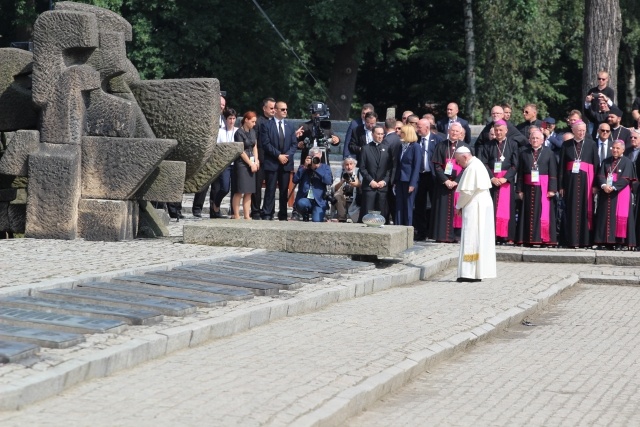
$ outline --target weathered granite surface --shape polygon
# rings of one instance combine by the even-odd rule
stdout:
[[[184,224],[184,242],[188,243],[215,246],[245,247],[290,252],[344,255],[358,255],[393,256],[413,246],[413,227],[397,226],[387,226],[379,228],[369,227],[363,224],[321,223],[294,221],[271,221],[225,220],[216,220],[202,221],[195,224]]]

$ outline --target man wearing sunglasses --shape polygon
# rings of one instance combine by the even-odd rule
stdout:
[[[600,71],[597,75],[597,86],[589,89],[585,98],[585,109],[590,109],[595,112],[597,112],[599,108],[599,100],[602,99],[606,101],[610,106],[614,103],[615,93],[613,89],[608,86],[609,80],[609,73],[605,71]]]

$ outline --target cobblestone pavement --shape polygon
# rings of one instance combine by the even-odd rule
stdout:
[[[640,291],[637,287],[578,285],[547,311],[529,319],[535,327],[520,326],[509,328],[505,334],[489,340],[424,374],[397,392],[383,399],[368,410],[348,423],[350,427],[403,426],[529,426],[640,425],[640,402],[637,397],[640,381],[640,367],[637,356],[640,350],[640,318],[636,315],[640,304]]]
[[[404,360],[408,354],[424,349],[431,344],[476,327],[487,319],[513,307],[541,292],[567,275],[580,273],[603,274],[614,271],[613,267],[564,264],[498,263],[499,278],[478,283],[455,283],[455,270],[447,270],[430,280],[331,305],[322,310],[305,315],[283,319],[249,331],[192,348],[109,377],[80,385],[58,396],[28,407],[21,411],[0,413],[0,424],[7,426],[37,425],[148,426],[201,425],[288,425],[344,390]],[[543,367],[542,374],[554,363],[569,360],[580,364],[582,370],[595,359],[594,347],[603,352],[613,346],[615,339],[603,334],[608,324],[596,329],[599,333],[585,345],[579,339],[592,328],[590,323],[578,335],[574,329],[561,335],[560,341],[570,339],[580,348],[566,354],[551,346],[544,356],[552,358],[543,363],[531,358],[529,353],[512,355],[532,370],[524,372],[521,378],[506,382],[505,357],[498,357],[490,376],[484,368],[472,375],[457,373],[444,378],[445,382],[464,377],[460,391],[484,398],[483,387],[474,385],[485,376],[494,379],[491,387],[509,390],[522,382],[534,386],[532,366]],[[581,373],[563,376],[564,384],[553,384],[544,395],[558,399],[581,400],[579,385],[589,379]],[[627,295],[614,298],[627,307],[617,315],[631,328],[633,300]],[[478,410],[490,414],[503,412],[511,405],[495,402],[495,406]],[[615,271],[636,275],[638,269],[616,266]],[[622,384],[611,379],[609,384],[600,384],[620,391]],[[590,304],[599,303],[606,296],[605,292],[590,300]],[[546,327],[531,328],[530,334],[543,333]],[[610,371],[622,374],[623,365],[616,365]],[[457,419],[460,425],[468,425],[466,415]],[[598,309],[594,315],[604,316],[608,310]],[[571,320],[582,324],[582,313]],[[617,355],[605,359],[617,361],[625,357]],[[434,408],[429,405],[422,410],[428,415]],[[598,403],[598,398],[576,404]],[[511,393],[505,393],[507,401],[515,400]],[[515,346],[526,341],[509,340]],[[618,399],[627,398],[628,394],[619,394]],[[441,420],[447,420],[444,411]]]

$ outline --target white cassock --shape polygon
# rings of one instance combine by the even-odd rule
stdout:
[[[492,185],[486,167],[478,158],[473,157],[464,170],[456,190],[460,194],[455,209],[462,209],[462,223],[461,244],[458,265],[458,277],[477,279],[492,278],[496,277],[495,231],[493,202],[489,191]]]

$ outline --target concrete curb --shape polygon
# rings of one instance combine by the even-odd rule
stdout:
[[[35,374],[0,387],[0,410],[16,410],[35,402],[62,392],[68,388],[88,380],[104,377],[125,369],[131,368],[148,361],[162,357],[176,351],[200,345],[211,340],[229,336],[289,316],[305,314],[325,307],[331,304],[360,297],[384,290],[418,281],[423,273],[420,268],[408,267],[400,271],[370,275],[353,280],[347,278],[346,283],[296,296],[286,300],[273,300],[261,305],[235,311],[214,319],[208,319],[181,326],[170,328],[92,353],[65,362],[44,372]],[[66,286],[70,287],[76,283],[107,278],[126,273],[164,268],[164,265],[140,269],[117,271],[103,275],[70,280],[39,284],[38,289]],[[204,259],[175,261],[166,265],[167,269],[180,265],[199,262]],[[434,264],[425,266],[432,274],[436,274],[438,266],[447,264],[435,260]],[[224,258],[219,256],[208,259]]]
[[[527,262],[550,263],[571,263],[624,266],[640,266],[640,257],[637,253],[625,251],[604,251],[587,249],[577,250],[564,250],[538,251],[527,248],[512,248],[506,249],[496,249],[496,255],[497,261],[508,262]]]
[[[385,395],[398,389],[427,370],[461,352],[471,345],[496,335],[510,325],[518,324],[528,316],[545,307],[562,293],[580,281],[578,275],[571,275],[550,286],[547,290],[537,294],[533,299],[527,300],[489,319],[483,324],[471,330],[460,333],[411,354],[404,360],[368,378],[357,385],[343,391],[314,410],[298,418],[292,425],[318,427],[343,425],[347,419],[357,415]]]
[[[580,274],[580,283],[602,285],[608,285],[631,286],[640,286],[640,277],[619,276],[597,275],[584,275]]]

